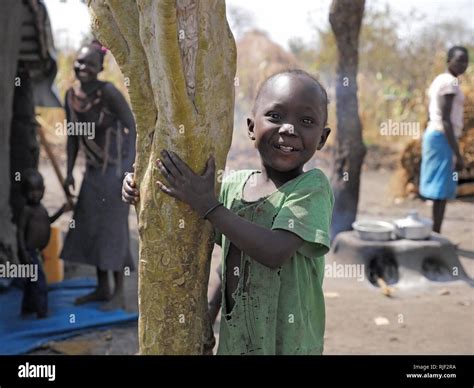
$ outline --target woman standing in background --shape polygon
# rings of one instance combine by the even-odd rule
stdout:
[[[433,200],[433,231],[440,233],[447,200],[456,198],[457,178],[454,172],[463,170],[464,163],[459,150],[458,140],[462,133],[463,123],[463,110],[464,96],[459,86],[458,77],[466,71],[468,63],[468,53],[466,48],[461,46],[454,46],[448,51],[446,72],[437,76],[429,88],[429,122],[422,141],[422,158],[420,176],[420,193],[422,197]]]
[[[124,307],[124,297],[123,288],[125,267],[132,270],[134,266],[129,244],[129,233],[128,222],[129,206],[121,201],[121,184],[125,171],[131,171],[135,156],[135,141],[136,135],[134,119],[128,104],[123,96],[112,83],[97,80],[97,74],[103,70],[103,62],[106,50],[97,41],[81,48],[74,66],[76,77],[79,82],[66,92],[66,111],[68,126],[72,123],[76,131],[70,135],[68,127],[66,189],[74,188],[73,170],[80,144],[86,155],[86,170],[74,213],[74,227],[69,227],[61,257],[66,260],[97,266],[98,285],[95,291],[77,299],[75,304],[81,304],[93,301],[107,301],[101,309],[108,310]],[[112,294],[109,285],[107,270],[114,273],[115,287]],[[88,131],[78,131],[86,127]]]

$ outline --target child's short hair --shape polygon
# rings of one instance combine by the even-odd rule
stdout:
[[[38,170],[31,168],[27,168],[22,174],[22,185],[21,185],[23,192],[25,192],[33,186],[37,185],[43,187],[44,183],[42,175],[40,174]]]
[[[321,94],[324,107],[324,125],[328,124],[327,123],[328,113],[328,98],[327,93],[325,89],[317,79],[316,77],[304,70],[300,69],[287,69],[274,74],[265,79],[259,88],[257,94],[255,98],[253,107],[252,112],[255,113],[257,103],[260,97],[262,92],[268,83],[269,83],[277,77],[283,75],[291,75],[305,77],[309,78],[313,82],[315,83]]]

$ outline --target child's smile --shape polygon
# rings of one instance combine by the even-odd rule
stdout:
[[[281,136],[279,136],[278,140],[272,145],[277,151],[287,155],[293,155],[301,150],[302,146],[299,141],[295,141],[298,139],[286,139]],[[294,133],[294,126],[290,124],[283,124],[281,129],[288,132],[290,134]]]
[[[284,154],[290,154],[300,151],[294,147],[287,144],[285,145],[284,141],[283,143],[280,144],[280,143],[274,145],[273,147]]]
[[[80,81],[84,83],[93,81],[97,78],[97,74],[102,70],[102,66],[100,56],[98,53],[88,47],[83,47],[80,52],[78,57],[74,64],[74,68],[76,76]]]

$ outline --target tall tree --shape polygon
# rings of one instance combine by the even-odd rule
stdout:
[[[362,140],[362,128],[358,111],[357,86],[358,54],[359,34],[362,22],[365,0],[333,0],[330,11],[329,20],[336,39],[338,55],[336,94],[336,105],[337,125],[334,167],[331,181],[335,196],[335,202],[331,233],[333,237],[340,232],[352,229],[352,223],[356,218],[359,195],[361,169],[366,150]]]
[[[155,163],[162,149],[174,150],[197,172],[202,172],[209,154],[215,154],[217,168],[223,168],[232,137],[236,51],[234,40],[226,19],[225,2],[221,0],[89,0],[92,26],[100,41],[112,51],[125,76],[137,125],[137,151],[135,171],[136,182],[140,191],[140,201],[137,207],[140,244],[139,263],[139,345],[141,354],[203,354],[203,337],[208,329],[207,314],[207,290],[213,229],[210,224],[202,220],[185,205],[157,190],[155,182],[161,177]]]

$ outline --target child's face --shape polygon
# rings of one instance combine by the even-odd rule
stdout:
[[[25,195],[26,193],[26,198],[28,203],[31,204],[38,204],[40,203],[42,198],[43,198],[45,188],[42,182],[38,180],[39,181],[33,181],[28,183],[28,185]]]
[[[315,152],[323,147],[330,132],[330,128],[325,128],[325,115],[326,107],[321,92],[315,83],[303,76],[283,74],[266,85],[258,100],[253,119],[247,119],[249,137],[255,141],[255,146],[259,151],[263,164],[280,172],[284,172],[296,170],[302,170],[304,164],[313,156]]]
[[[99,72],[103,69],[101,61],[100,54],[94,50],[86,46],[81,49],[77,58],[74,64],[74,69],[76,76],[78,80],[84,83],[90,82],[96,79]]]

